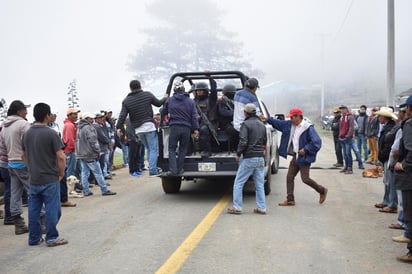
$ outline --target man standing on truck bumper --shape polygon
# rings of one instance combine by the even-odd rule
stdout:
[[[168,149],[169,153],[169,170],[166,174],[169,176],[181,176],[183,172],[183,167],[184,161],[190,141],[190,135],[193,130],[195,138],[199,136],[199,124],[197,118],[197,110],[195,106],[195,102],[190,98],[188,93],[185,92],[185,88],[181,82],[176,82],[174,85],[174,94],[166,102],[162,112],[163,115],[169,115],[169,120],[170,132]],[[176,149],[179,142],[178,162],[176,159]]]
[[[161,107],[168,97],[168,93],[160,100],[158,99],[150,92],[142,90],[141,83],[137,80],[132,80],[129,85],[130,89],[130,92],[122,102],[122,106],[116,126],[118,138],[125,133],[124,125],[127,115],[129,115],[130,121],[136,133],[148,152],[149,174],[151,177],[160,175],[157,165],[158,149],[158,138],[156,128],[154,123],[152,106]]]
[[[244,110],[245,105],[249,103],[253,103],[257,109],[257,115],[259,116],[261,113],[257,96],[256,97],[256,92],[259,87],[258,79],[254,78],[250,78],[245,82],[244,89],[237,91],[234,97],[234,105],[233,122],[234,128],[239,132],[241,125],[245,119]]]
[[[260,214],[266,214],[266,209],[264,187],[264,168],[265,162],[264,158],[266,142],[267,142],[266,132],[266,128],[264,125],[256,115],[256,106],[252,103],[244,105],[244,111],[245,119],[240,128],[236,160],[240,162],[237,172],[233,188],[233,206],[227,209],[227,212],[231,214],[241,214],[242,210],[243,186],[252,174],[256,190],[256,200],[257,208],[254,209],[254,212]]]

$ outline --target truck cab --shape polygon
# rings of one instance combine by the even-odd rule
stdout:
[[[200,153],[196,149],[195,141],[192,137],[192,143],[185,158],[184,165],[184,172],[179,176],[167,176],[165,171],[169,171],[168,156],[168,141],[170,129],[167,123],[167,117],[161,117],[159,129],[159,155],[158,164],[164,171],[160,177],[163,189],[165,193],[176,193],[180,191],[182,181],[194,180],[200,178],[211,179],[215,181],[221,178],[235,178],[238,167],[238,162],[236,162],[236,150],[237,144],[230,144],[230,139],[224,131],[219,128],[216,129],[216,137],[212,145],[213,149],[211,155],[205,156]],[[211,77],[216,83],[218,94],[218,100],[220,100],[221,91],[226,84],[230,84],[235,86],[237,91],[243,88],[247,78],[241,71],[215,71],[211,72],[183,72],[177,73],[171,76],[167,89],[167,93],[171,96],[173,83],[177,81],[181,81],[187,91],[199,81],[208,82]],[[265,159],[265,194],[268,195],[271,190],[271,175],[277,173],[279,165],[278,140],[277,132],[271,125],[265,123],[266,129],[267,139]],[[265,118],[269,118],[270,113],[262,100],[258,98],[261,112]]]

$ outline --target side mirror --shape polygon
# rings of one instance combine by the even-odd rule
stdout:
[[[276,114],[275,113],[274,118],[280,120],[285,120],[285,115],[283,114]]]

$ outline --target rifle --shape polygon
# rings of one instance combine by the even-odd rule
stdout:
[[[200,114],[202,119],[206,124],[214,139],[219,146],[220,146],[220,143],[217,138],[217,133],[215,129],[210,122],[206,115],[202,111],[197,103],[195,103],[197,110]]]

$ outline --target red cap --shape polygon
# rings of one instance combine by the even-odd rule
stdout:
[[[286,117],[289,118],[293,116],[298,115],[302,116],[303,114],[302,110],[299,108],[292,108],[289,113]]]

